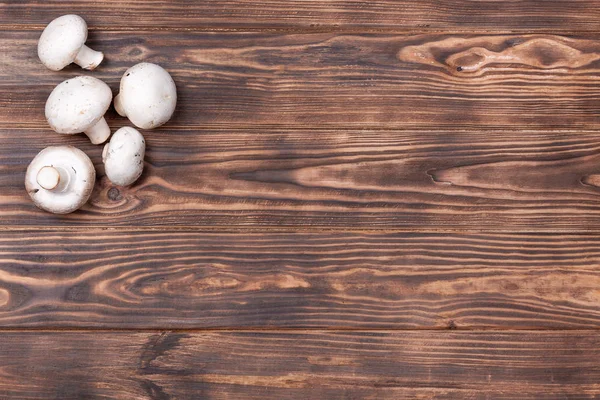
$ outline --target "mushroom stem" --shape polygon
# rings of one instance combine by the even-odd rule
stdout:
[[[120,116],[126,117],[127,115],[124,109],[123,108],[120,98],[120,94],[119,94],[115,97],[114,98],[114,107],[117,112]]]
[[[81,48],[79,52],[76,56],[74,62],[84,69],[93,70],[102,62],[104,56],[102,52],[97,51],[93,50],[84,44]]]
[[[49,190],[59,192],[63,191],[67,187],[70,180],[70,176],[63,168],[51,166],[45,166],[39,170],[37,175],[36,180],[39,185],[46,190]]]
[[[97,123],[84,132],[89,138],[93,144],[101,144],[107,140],[111,133],[110,129],[104,117],[102,117]]]

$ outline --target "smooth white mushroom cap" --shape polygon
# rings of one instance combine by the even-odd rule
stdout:
[[[83,151],[71,146],[56,146],[46,148],[36,155],[27,168],[25,183],[26,189],[36,206],[46,211],[58,214],[64,214],[72,212],[80,208],[88,201],[94,186],[96,175],[94,167],[90,159]]]
[[[42,62],[47,68],[57,71],[76,61],[82,68],[93,69],[103,60],[103,54],[92,50],[85,46],[88,31],[86,22],[80,16],[74,15],[65,15],[55,19],[48,24],[44,30],[38,42],[38,56]]]
[[[123,127],[116,131],[111,138],[110,142],[105,145],[102,156],[105,168],[106,175],[113,184],[121,186],[131,185],[140,177],[143,171],[145,150],[145,141],[143,135],[135,129],[130,127]]]
[[[115,98],[115,109],[120,115],[125,116],[136,126],[143,129],[152,129],[162,125],[170,119],[176,107],[177,97],[176,86],[170,74],[158,65],[150,63],[140,63],[128,69],[123,76],[120,82],[120,93]]]
[[[73,134],[87,131],[100,122],[111,103],[112,93],[109,87],[102,81],[93,77],[85,76],[80,76],[64,81],[57,86],[48,97],[45,108],[45,116],[54,131],[64,134]],[[109,132],[102,142],[108,138]]]

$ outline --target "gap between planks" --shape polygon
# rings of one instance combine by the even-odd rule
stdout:
[[[393,334],[405,332],[421,332],[430,334],[469,333],[491,333],[495,332],[502,333],[544,333],[567,332],[571,334],[596,334],[600,331],[600,327],[596,328],[504,328],[500,327],[488,328],[482,327],[468,328],[370,328],[333,327],[329,328],[301,328],[283,327],[279,328],[257,327],[196,328],[129,328],[125,327],[121,328],[41,327],[32,327],[28,328],[18,327],[0,327],[0,334],[5,333],[33,332],[42,333],[78,332],[83,333],[251,333],[255,332],[271,334],[286,333],[294,334],[309,333],[328,333],[337,332],[360,333],[374,333]]]
[[[434,34],[457,35],[526,35],[530,34],[549,35],[595,35],[600,33],[600,29],[581,30],[563,29],[551,29],[547,30],[535,29],[490,29],[472,28],[468,29],[416,28],[378,28],[370,27],[358,28],[339,27],[332,25],[328,26],[302,27],[297,26],[286,28],[264,25],[266,26],[240,26],[220,27],[216,26],[198,27],[154,27],[150,26],[134,27],[112,26],[88,27],[88,31],[93,32],[193,32],[200,33],[204,32],[235,33],[267,33],[290,34],[321,34],[326,33],[350,35],[370,34],[411,35]],[[46,25],[0,24],[0,31],[9,31],[18,32],[37,31],[42,32]]]
[[[580,229],[555,229],[549,230],[541,229],[525,230],[503,229],[459,229],[403,228],[375,228],[371,229],[345,228],[328,228],[320,226],[312,228],[287,227],[255,226],[233,225],[226,228],[219,226],[174,225],[170,226],[157,225],[153,226],[124,226],[108,227],[104,225],[94,225],[78,226],[26,225],[18,226],[14,225],[4,226],[0,225],[0,232],[19,232],[36,230],[54,232],[84,232],[92,230],[114,232],[193,232],[200,233],[204,232],[217,233],[276,233],[321,234],[325,233],[374,234],[404,234],[408,233],[421,234],[514,234],[519,236],[538,235],[544,236],[565,235],[600,236],[600,228]]]
[[[251,133],[258,133],[263,132],[267,129],[286,131],[293,131],[298,133],[329,132],[333,130],[341,132],[352,132],[363,131],[387,133],[408,132],[429,132],[442,129],[448,133],[477,133],[483,130],[481,126],[475,126],[467,128],[457,128],[433,125],[429,126],[387,127],[366,125],[362,126],[350,126],[324,125],[308,128],[304,125],[284,124],[280,125],[272,124],[258,124],[249,126],[233,124],[227,127],[222,124],[208,125],[169,125],[167,130],[195,131],[204,129],[219,132],[229,132],[233,129]],[[523,133],[536,135],[545,134],[581,134],[596,135],[600,133],[600,127],[596,129],[584,127],[569,129],[562,128],[550,129],[525,129],[520,127],[486,126],[484,130],[487,134],[498,135],[505,133]],[[0,122],[0,129],[5,129],[31,131],[41,131],[48,132],[49,126],[36,123],[31,124],[15,121],[14,123]]]

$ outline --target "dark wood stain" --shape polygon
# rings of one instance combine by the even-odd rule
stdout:
[[[285,30],[324,31],[352,30],[359,31],[404,31],[409,30],[427,31],[524,31],[558,31],[567,32],[596,31],[600,13],[597,3],[592,0],[571,0],[567,2],[559,0],[529,0],[509,1],[497,0],[475,1],[453,0],[388,0],[366,1],[314,0],[248,0],[244,1],[226,0],[205,0],[201,1],[181,0],[106,0],[94,2],[18,0],[0,3],[0,26],[12,29],[37,29],[59,15],[73,13],[83,15],[92,29],[182,29],[220,30],[227,29],[250,30]]]
[[[498,1],[416,0],[343,1],[333,0],[205,0],[108,0],[89,2],[23,0],[0,2],[0,399],[18,399],[583,399],[600,397],[599,329],[600,325],[600,133],[598,5],[594,0]],[[42,108],[53,86],[76,75],[92,75],[106,81],[116,94],[122,72],[139,61],[157,62],[173,74],[180,98],[174,118],[158,130],[143,131],[148,143],[144,176],[131,187],[115,187],[105,178],[99,147],[81,135],[65,136],[50,132]],[[98,182],[89,204],[72,215],[56,216],[36,210],[22,187],[27,164],[42,147],[72,144],[89,154],[97,168]],[[64,13],[82,14],[90,26],[89,45],[107,56],[93,73],[71,66],[60,72],[48,72],[37,59],[36,43],[44,24]],[[110,109],[106,117],[113,131],[129,123]]]
[[[0,357],[4,362],[0,385],[0,395],[4,398],[60,398],[65,400],[87,398],[121,399],[125,398],[148,399],[232,398],[373,399],[422,398],[430,399],[465,398],[514,399],[516,392],[521,399],[592,398],[598,391],[597,375],[600,344],[598,335],[589,331],[557,332],[457,332],[452,333],[371,331],[365,332],[299,331],[277,332],[214,332],[181,334],[170,332],[101,332],[5,332],[0,334]],[[156,354],[149,370],[139,368],[141,357],[146,357],[150,347]]]
[[[594,35],[567,36],[553,35],[386,35],[243,33],[172,32],[168,31],[105,32],[91,41],[90,45],[106,52],[107,62],[91,74],[73,65],[60,72],[50,74],[36,58],[37,31],[11,31],[1,37],[0,48],[7,54],[0,77],[4,95],[0,99],[0,127],[11,127],[14,122],[46,129],[47,125],[42,110],[48,95],[56,84],[76,74],[90,74],[106,81],[116,94],[121,76],[132,64],[143,61],[159,63],[172,73],[178,89],[180,107],[166,128],[186,128],[201,131],[207,128],[257,128],[280,127],[310,129],[324,128],[419,129],[594,129],[600,120],[596,92],[600,67],[600,44]],[[125,123],[124,119],[118,118],[112,125]]]
[[[84,135],[71,136],[54,134],[46,129],[0,128],[1,200],[0,216],[5,224],[25,226],[92,227],[171,226],[226,229],[234,227],[259,229],[412,230],[440,231],[445,230],[547,232],[600,231],[600,133],[593,131],[394,130],[226,129],[165,128],[146,132],[147,144],[145,172],[140,181],[128,188],[116,187],[106,179],[101,161],[101,146],[92,146]],[[22,187],[26,165],[45,145],[74,144],[90,155],[98,171],[97,185],[90,202],[81,210],[68,216],[56,216],[37,210]]]
[[[180,231],[108,231],[66,232],[42,231],[5,232],[0,243],[0,323],[3,327],[147,329],[317,328],[388,329],[563,329],[600,328],[599,286],[600,242],[596,235],[402,233],[398,234],[302,233],[219,233]],[[153,357],[142,356],[142,367],[146,369]]]

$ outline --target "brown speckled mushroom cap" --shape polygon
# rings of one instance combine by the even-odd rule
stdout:
[[[92,192],[96,177],[96,173],[92,162],[84,152],[72,146],[56,146],[46,148],[36,155],[29,165],[26,172],[25,183],[26,190],[37,207],[49,212],[59,214],[66,214],[77,210],[87,202]]]

